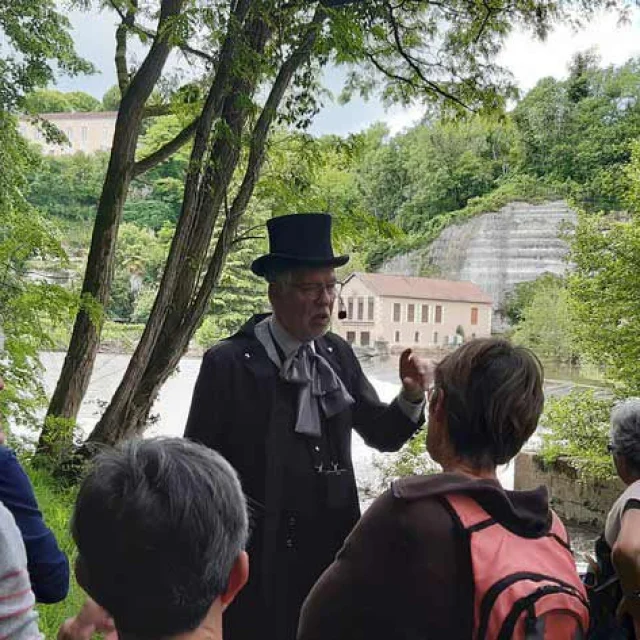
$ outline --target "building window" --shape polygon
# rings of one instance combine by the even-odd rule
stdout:
[[[471,307],[471,325],[477,325],[478,323],[478,308],[476,307]]]
[[[370,332],[366,331],[367,332],[362,331],[360,335],[360,342],[361,346],[369,346],[370,342]]]
[[[396,322],[400,322],[401,318],[401,305],[398,303],[394,303],[393,310],[393,321]]]
[[[475,339],[476,338],[476,334],[474,333],[472,333],[471,336],[472,339]]]
[[[354,305],[353,298],[349,298],[347,302],[347,318],[350,319],[354,319],[353,310]],[[355,341],[355,337],[354,335],[354,339]]]
[[[415,343],[419,343],[420,339],[420,334],[419,332],[415,332],[414,337],[414,341]]]
[[[435,309],[435,316],[434,321],[437,325],[442,323],[442,306],[436,304]]]
[[[374,298],[369,296],[368,301],[368,320],[372,321],[374,318]]]
[[[424,323],[428,323],[429,311],[429,306],[427,305],[422,305],[421,310],[421,322]]]
[[[67,138],[70,143],[73,141],[73,130],[70,128],[69,128],[65,130],[65,134]]]
[[[396,343],[399,343],[400,341],[400,333],[399,331],[395,331],[395,334],[394,339]]]
[[[88,136],[88,128],[85,126],[84,125],[81,129],[81,140],[83,144],[87,142]]]
[[[346,335],[346,339],[349,344],[354,344],[356,337],[356,335],[355,331],[347,331]]]
[[[357,305],[357,319],[359,320],[363,320],[364,318],[364,302],[363,298],[358,298]]]
[[[407,322],[414,322],[415,320],[415,305],[413,304],[409,304],[407,308]]]
[[[437,331],[433,333],[433,342],[434,344],[438,344],[438,340],[439,338],[438,333]]]

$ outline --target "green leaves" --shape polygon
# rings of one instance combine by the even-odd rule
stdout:
[[[575,391],[564,397],[547,399],[545,406],[545,410],[541,420],[542,446],[541,454],[546,463],[552,463],[560,459],[564,459],[583,476],[601,479],[608,479],[616,476],[610,455],[606,448],[609,438],[609,418],[613,402],[612,398],[606,399],[598,398],[592,390],[586,391]]]
[[[0,398],[0,412],[18,424],[34,425],[37,411],[45,401],[44,390],[39,377],[42,369],[38,355],[40,351],[54,346],[49,332],[52,324],[70,323],[72,311],[77,307],[77,300],[73,293],[55,284],[48,283],[41,274],[45,267],[66,267],[66,256],[54,228],[29,205],[23,195],[25,185],[24,174],[36,159],[17,132],[15,119],[0,111],[0,323],[6,336],[5,352],[0,354],[1,374],[7,386]]]
[[[54,66],[60,71],[72,75],[94,72],[93,66],[76,55],[69,32],[70,26],[68,19],[56,10],[56,3],[52,0],[13,0],[0,3],[0,29],[4,34],[6,46],[2,48],[2,57],[0,57],[0,109],[11,110],[21,106],[25,95],[36,88],[46,86],[54,79]]]

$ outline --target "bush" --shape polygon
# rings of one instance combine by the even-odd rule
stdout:
[[[616,475],[607,446],[609,439],[609,419],[614,398],[599,398],[592,389],[584,391],[573,391],[565,397],[547,399],[544,413],[541,420],[542,449],[541,454],[546,463],[553,463],[562,458],[582,476],[603,480],[610,479]]]
[[[385,489],[393,481],[401,477],[415,474],[426,475],[438,472],[439,467],[430,457],[426,450],[426,430],[420,429],[397,453],[389,455],[375,461],[374,464],[381,474],[381,484]]]

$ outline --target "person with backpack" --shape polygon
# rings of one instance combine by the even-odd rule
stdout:
[[[456,639],[501,640],[509,638],[532,640],[575,640],[586,637],[589,619],[585,588],[578,577],[564,526],[550,507],[546,487],[525,491],[506,491],[497,480],[496,468],[512,460],[535,430],[543,407],[543,369],[532,352],[502,339],[479,339],[470,341],[445,357],[436,367],[433,386],[429,389],[427,448],[430,456],[443,467],[443,474],[402,478],[374,502],[354,529],[334,561],[312,589],[302,609],[297,640],[343,640],[374,639],[397,640]]]
[[[640,638],[640,408],[640,398],[631,398],[615,405],[612,411],[609,451],[612,455],[614,464],[619,477],[628,486],[611,508],[606,520],[604,533],[596,542],[596,571],[592,573],[588,590],[593,614],[590,638],[613,640]]]

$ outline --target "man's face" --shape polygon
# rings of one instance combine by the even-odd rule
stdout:
[[[269,289],[269,298],[277,319],[290,334],[301,341],[308,341],[321,336],[328,330],[338,287],[334,268],[329,267],[321,268],[304,268],[295,270],[292,274],[290,282],[270,284]]]

